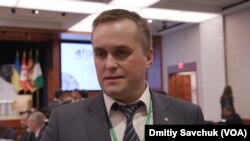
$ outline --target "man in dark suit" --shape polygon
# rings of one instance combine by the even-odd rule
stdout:
[[[243,123],[241,116],[235,111],[234,107],[231,106],[231,105],[227,105],[223,107],[222,112],[222,117],[225,121],[224,124],[229,125],[242,125]]]
[[[29,116],[28,121],[28,127],[30,131],[30,132],[34,133],[35,137],[32,141],[40,141],[40,140],[45,128],[45,122],[46,118],[44,114],[42,112],[36,111],[34,112]]]
[[[115,141],[126,140],[130,135],[126,133],[129,129],[133,134],[132,139],[143,140],[144,136],[145,124],[205,124],[201,109],[196,105],[164,95],[157,94],[151,91],[146,80],[146,72],[153,62],[153,53],[151,33],[147,22],[136,13],[120,9],[116,9],[101,13],[93,22],[92,42],[94,53],[94,58],[98,80],[103,91],[103,94],[84,100],[84,101],[58,107],[53,111],[46,129],[42,137],[42,141]]]
[[[48,107],[48,114],[50,115],[53,108],[54,108],[61,105],[62,103],[63,105],[64,99],[63,91],[61,90],[57,90],[57,92],[56,90],[54,94],[54,98],[53,102],[50,103]]]
[[[34,141],[35,139],[35,134],[29,130],[28,125],[28,119],[30,115],[33,112],[30,110],[28,110],[20,113],[21,119],[20,123],[22,128],[22,130],[20,134],[17,138],[17,141]]]

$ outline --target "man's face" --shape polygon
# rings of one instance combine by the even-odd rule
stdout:
[[[30,130],[31,131],[35,133],[36,123],[33,119],[29,118],[28,121],[28,127]]]
[[[28,115],[29,114],[25,113],[21,115],[21,118],[20,123],[22,127],[23,128],[27,128],[28,126]]]
[[[72,99],[75,100],[80,100],[81,99],[81,95],[78,93],[80,92],[74,91],[72,93]]]
[[[145,54],[139,40],[137,27],[136,27],[135,23],[129,20],[119,20],[121,21],[110,22],[101,24],[97,26],[93,32],[92,41],[94,52],[94,56],[96,69],[98,78],[100,85],[105,93],[115,99],[119,100],[123,102],[131,102],[139,98],[145,89],[145,81],[146,69],[149,68],[153,60],[152,49],[151,49]]]

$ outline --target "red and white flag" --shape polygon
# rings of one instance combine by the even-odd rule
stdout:
[[[20,76],[20,82],[22,89],[25,93],[29,91],[28,74],[29,76],[28,69],[26,58],[26,53],[24,50],[22,57],[21,69]]]

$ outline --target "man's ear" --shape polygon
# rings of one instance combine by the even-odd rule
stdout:
[[[153,48],[151,48],[147,50],[146,57],[146,68],[150,68],[150,67],[153,62],[153,57],[154,59],[153,54]]]

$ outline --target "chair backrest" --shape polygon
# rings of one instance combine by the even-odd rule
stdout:
[[[13,141],[16,137],[16,130],[12,128],[8,128],[7,130],[7,134],[6,139],[13,139]]]
[[[15,129],[13,128],[7,127],[0,124],[0,138],[4,139],[8,139],[15,140],[17,135],[17,133]]]
[[[5,138],[6,134],[7,134],[7,130],[8,128],[7,127],[2,125],[1,123],[0,125],[0,138]]]

